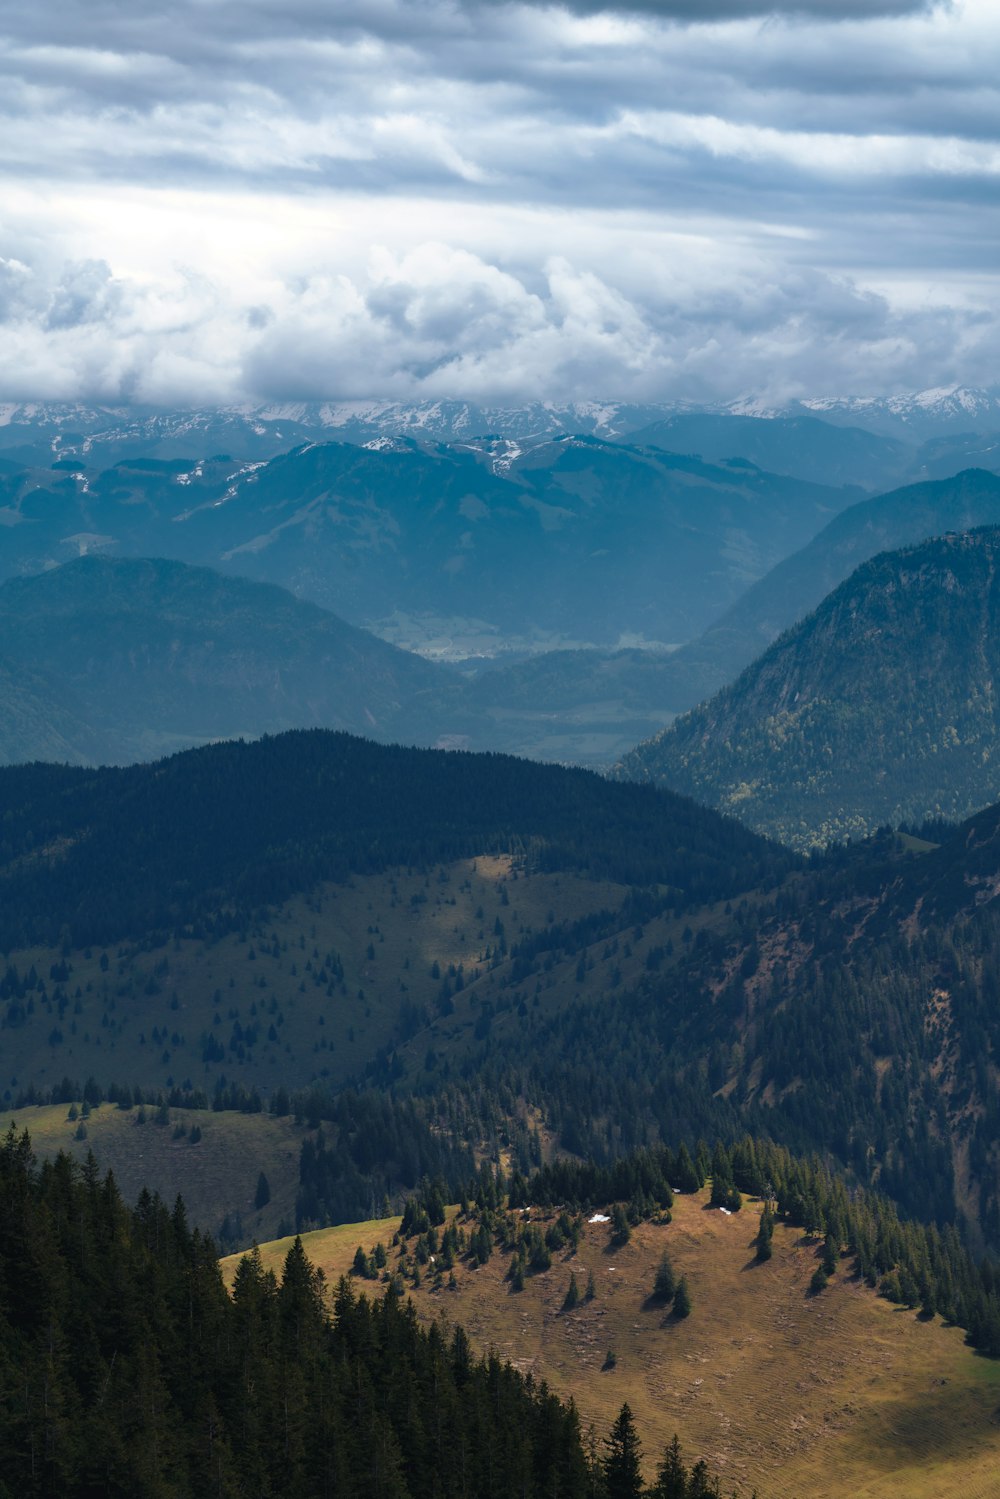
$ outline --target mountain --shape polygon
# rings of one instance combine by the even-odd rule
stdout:
[[[390,438],[367,448],[344,443],[309,444],[266,464],[133,460],[96,474],[71,467],[0,475],[0,520],[4,527],[3,567],[7,574],[38,572],[79,552],[172,557],[274,582],[406,647],[457,657],[554,646],[672,644],[698,634],[752,582],[856,497],[855,491],[803,483],[738,464],[720,466],[591,438],[565,438],[521,450],[505,440],[444,446]]]
[[[855,568],[879,552],[901,548],[944,533],[1000,524],[1000,476],[981,470],[969,470],[949,478],[904,487],[858,503],[841,512],[800,550],[788,556],[749,588],[702,636],[675,651],[663,673],[660,707],[675,713],[692,707],[728,683],[769,644],[811,610]]]
[[[1000,387],[967,387],[956,384],[886,397],[835,397],[805,398],[796,405],[830,423],[864,427],[873,432],[910,441],[923,442],[946,433],[1000,432]]]
[[[627,757],[622,768],[627,776],[669,786],[739,816],[749,825],[802,849],[849,835],[864,835],[880,825],[940,817],[956,820],[1000,798],[999,713],[993,683],[1000,678],[1000,529],[990,528],[933,539],[916,547],[880,555],[860,567],[811,614],[779,638],[738,680]]]
[[[32,577],[10,578],[0,588],[0,764],[40,759],[76,764],[124,764],[221,738],[254,737],[298,727],[341,728],[380,740],[512,752],[546,760],[606,767],[671,719],[657,708],[669,679],[669,654],[647,650],[546,652],[519,663],[462,673],[396,648],[279,588],[176,562],[111,557],[97,552]]]
[[[91,771],[32,765],[0,768],[0,791],[6,811],[3,878],[5,900],[0,949],[68,925],[90,942],[145,931],[147,922],[198,922],[219,903],[270,903],[323,880],[400,865],[532,847],[542,866],[586,870],[598,877],[669,886],[676,899],[703,898],[715,890],[732,892],[789,863],[784,853],[736,823],[670,793],[606,781],[589,772],[535,764],[509,757],[380,746],[345,734],[310,729],[245,743],[216,744],[149,765]],[[60,849],[55,859],[34,858],[39,825]]]
[[[883,490],[909,476],[915,460],[915,449],[910,443],[874,433],[861,427],[835,426],[812,415],[761,417],[731,413],[687,413],[668,415],[630,434],[626,440],[635,446],[656,446],[673,452],[697,455],[712,464],[739,457],[768,472],[793,476],[814,484],[851,486],[870,491]]]
[[[166,460],[225,452],[242,460],[266,460],[305,442],[332,438],[359,444],[388,437],[410,436],[435,442],[459,441],[490,434],[528,443],[566,433],[616,438],[649,423],[670,407],[595,401],[563,404],[532,402],[513,407],[481,406],[458,400],[409,403],[387,401],[244,404],[215,408],[176,410],[123,406],[88,406],[77,403],[0,403],[0,454],[25,466],[46,466],[54,460],[76,460],[76,466],[103,467],[138,458]]]
[[[522,1291],[511,1294],[511,1237],[501,1232],[486,1264],[463,1256],[445,1285],[427,1256],[426,1235],[406,1235],[407,1262],[420,1268],[407,1276],[407,1294],[422,1325],[431,1325],[447,1304],[450,1318],[467,1328],[475,1349],[509,1359],[576,1405],[583,1425],[607,1430],[626,1399],[640,1431],[649,1480],[676,1431],[686,1452],[702,1454],[722,1476],[721,1494],[764,1499],[842,1499],[848,1487],[869,1499],[911,1499],[932,1472],[935,1499],[986,1496],[995,1477],[995,1366],[964,1348],[959,1330],[887,1302],[855,1275],[855,1259],[844,1256],[822,1294],[808,1292],[823,1245],[779,1217],[770,1260],[755,1263],[751,1242],[760,1222],[759,1200],[730,1215],[712,1207],[708,1188],[675,1195],[669,1212],[633,1226],[628,1243],[612,1245],[609,1218],[613,1204],[585,1213],[570,1245],[553,1253],[551,1266],[526,1275]],[[305,1251],[333,1285],[352,1272],[358,1246],[389,1245],[401,1225],[398,1216],[387,1221],[347,1225],[303,1235]],[[664,1252],[678,1280],[683,1274],[691,1291],[692,1313],[682,1320],[651,1294]],[[259,1246],[263,1264],[278,1272],[291,1244],[289,1240]],[[530,1216],[541,1233],[557,1229],[559,1210],[533,1207]],[[582,1295],[592,1277],[594,1296],[564,1308],[572,1275]],[[227,1285],[237,1273],[239,1255],[222,1261]],[[471,1220],[458,1219],[470,1238],[479,1215],[473,1206]]]
[[[0,704],[0,763],[50,758],[78,763],[124,763],[219,738],[253,737],[294,727],[320,726],[352,730],[376,738],[433,743],[441,734],[469,727],[450,672],[397,649],[278,588],[172,562],[87,556],[35,577],[11,578],[0,586]]]

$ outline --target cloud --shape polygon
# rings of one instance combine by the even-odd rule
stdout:
[[[616,11],[647,14],[656,18],[695,24],[721,20],[755,18],[777,14],[821,18],[826,20],[861,19],[878,16],[902,16],[922,13],[934,9],[934,0],[558,0],[564,8],[578,14],[589,15]],[[509,0],[488,0],[488,3],[506,4]]]
[[[791,269],[781,254],[660,235],[638,223],[580,237],[586,255],[548,252],[549,227],[543,219],[521,220],[518,267],[442,239],[416,241],[404,251],[343,240],[331,266],[302,266],[302,242],[269,251],[259,266],[229,264],[222,245],[218,268],[129,277],[96,262],[0,265],[0,387],[10,399],[76,399],[186,405],[244,400],[463,398],[505,404],[527,399],[725,400],[756,393],[778,400],[832,390],[877,391],[964,380],[990,383],[1000,349],[1000,318],[973,307],[921,304],[898,307],[885,295],[803,264]],[[294,200],[273,200],[273,218],[294,212]],[[322,260],[322,235],[307,252]],[[442,204],[442,225],[457,224]]]
[[[996,352],[999,96],[991,62],[999,29],[992,0],[933,6],[893,0],[806,0],[793,6],[722,0],[550,5],[498,0],[195,0],[128,8],[112,0],[57,0],[56,11],[11,0],[0,24],[0,320],[0,394],[129,393],[134,399],[234,399],[242,395],[609,393],[738,395],[763,387],[825,388],[832,377],[864,389],[976,379]]]

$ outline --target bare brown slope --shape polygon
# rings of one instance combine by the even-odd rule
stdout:
[[[819,1297],[807,1294],[818,1247],[795,1230],[778,1226],[771,1262],[754,1264],[752,1243],[758,1216],[751,1206],[730,1217],[708,1207],[706,1194],[676,1198],[670,1226],[641,1225],[624,1248],[609,1250],[607,1225],[589,1225],[576,1257],[556,1259],[550,1272],[528,1279],[523,1293],[513,1295],[504,1279],[508,1258],[498,1253],[478,1271],[458,1265],[456,1290],[432,1290],[430,1277],[412,1295],[420,1317],[463,1324],[479,1350],[492,1349],[576,1400],[584,1420],[603,1435],[625,1399],[633,1407],[651,1475],[661,1446],[677,1431],[690,1459],[703,1454],[727,1487],[776,1499],[995,1499],[1000,1449],[1000,1366],[977,1358],[964,1346],[962,1332],[893,1307],[849,1277],[848,1263]],[[305,1236],[306,1251],[332,1282],[349,1270],[357,1246],[390,1240],[399,1219],[379,1224],[349,1225]],[[693,1312],[679,1323],[646,1302],[663,1247],[692,1289]],[[571,1270],[583,1289],[592,1270],[597,1293],[592,1303],[561,1313]],[[278,1268],[291,1241],[264,1246],[264,1260]],[[614,1370],[604,1369],[609,1349],[617,1355]],[[228,1277],[235,1271],[235,1258],[223,1263]]]

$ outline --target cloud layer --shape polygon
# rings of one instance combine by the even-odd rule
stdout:
[[[0,45],[0,123],[6,140],[0,198],[0,397],[218,401],[247,396],[687,397],[713,399],[762,391],[784,396],[838,388],[870,392],[995,377],[1000,102],[995,77],[1000,25],[988,0],[945,6],[824,0],[773,9],[741,0],[553,7],[478,0],[184,1],[162,10],[63,2],[58,26],[36,6],[6,6]]]

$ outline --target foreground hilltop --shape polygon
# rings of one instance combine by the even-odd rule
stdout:
[[[992,1494],[1000,1368],[964,1347],[961,1332],[891,1305],[853,1276],[851,1262],[844,1257],[825,1291],[809,1293],[823,1243],[779,1222],[768,1262],[754,1259],[760,1203],[728,1216],[710,1206],[708,1190],[674,1197],[671,1223],[640,1223],[625,1244],[612,1244],[609,1221],[584,1222],[579,1246],[555,1252],[550,1269],[528,1274],[522,1292],[511,1289],[508,1257],[496,1249],[478,1268],[460,1258],[452,1287],[425,1262],[418,1286],[406,1285],[421,1321],[464,1325],[476,1350],[492,1350],[578,1405],[583,1422],[605,1431],[625,1399],[634,1411],[651,1479],[663,1446],[677,1432],[691,1458],[704,1457],[725,1491],[758,1492],[762,1499],[838,1499],[849,1493],[872,1499],[986,1499]],[[366,1254],[381,1240],[388,1253],[388,1274],[396,1265],[398,1218],[308,1233],[303,1247],[332,1285],[351,1272],[359,1244]],[[691,1290],[692,1314],[680,1319],[651,1293],[664,1249],[677,1278],[685,1277]],[[262,1246],[264,1267],[280,1268],[291,1240]],[[591,1276],[595,1295],[565,1308],[571,1274],[583,1294]],[[556,1211],[530,1210],[543,1231],[553,1227]],[[240,1256],[222,1262],[227,1281],[233,1278]],[[406,1240],[411,1262],[418,1245]],[[371,1286],[354,1275],[356,1289]]]

